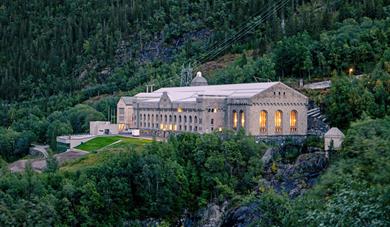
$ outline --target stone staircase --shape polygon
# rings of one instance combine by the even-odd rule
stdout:
[[[322,115],[320,108],[313,103],[309,103],[308,118],[308,134],[310,135],[323,136],[329,129],[330,128],[324,115]]]

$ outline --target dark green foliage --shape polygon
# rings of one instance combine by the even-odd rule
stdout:
[[[172,138],[166,143],[154,142],[146,146],[142,152],[138,152],[132,149],[114,154],[106,161],[98,165],[90,167],[76,173],[64,173],[57,171],[57,163],[50,157],[48,161],[49,167],[46,173],[35,174],[30,170],[21,175],[4,173],[0,180],[0,198],[2,222],[17,225],[24,223],[31,225],[98,225],[103,223],[107,225],[122,225],[125,221],[138,219],[157,218],[174,221],[180,217],[185,210],[195,210],[202,206],[209,201],[226,200],[237,194],[244,194],[253,189],[256,185],[261,173],[260,159],[265,149],[264,145],[256,144],[253,139],[240,134],[226,133],[228,134],[209,134],[205,135],[185,134]],[[26,215],[26,211],[35,215]]]
[[[388,205],[390,201],[388,195],[390,188],[389,174],[390,170],[390,118],[374,120],[366,120],[352,124],[348,132],[339,156],[321,179],[318,185],[306,195],[294,203],[291,212],[290,221],[296,222],[291,225],[310,225],[317,226],[321,225],[328,226],[387,226],[390,224],[389,209]]]
[[[29,146],[31,142],[29,135],[26,133],[20,133],[15,131],[11,129],[8,129],[0,128],[0,156],[5,159],[3,160],[9,161],[13,161],[18,158],[20,158],[28,154],[29,148]]]

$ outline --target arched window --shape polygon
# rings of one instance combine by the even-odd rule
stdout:
[[[192,123],[192,116],[189,116],[189,123]]]
[[[243,128],[245,128],[245,115],[244,111],[241,110],[240,113],[240,126]]]
[[[172,122],[172,115],[169,115],[169,122]]]
[[[279,110],[275,112],[275,132],[277,133],[281,133],[282,131],[282,127],[283,115],[282,111]]]
[[[184,116],[184,123],[187,123],[187,116]],[[186,130],[186,129],[185,128],[185,130]]]
[[[198,123],[198,119],[196,115],[194,118],[194,123],[197,124]]]
[[[152,122],[154,122],[154,114],[151,115]]]
[[[177,120],[177,116],[175,115],[174,115],[174,120],[175,124]]]
[[[182,117],[180,115],[179,117],[179,123],[183,122],[182,121]]]
[[[290,112],[290,132],[296,132],[297,130],[297,112],[298,111],[294,110]]]
[[[238,123],[238,116],[236,115],[238,115],[236,111],[234,109],[233,114],[233,129],[237,129]]]
[[[150,114],[148,114],[148,121],[150,121]]]
[[[259,120],[260,132],[264,133],[267,132],[267,112],[263,110],[263,111],[260,112]]]
[[[165,124],[167,121],[167,115],[164,116]]]
[[[211,119],[211,125],[215,124],[214,123],[214,119]]]

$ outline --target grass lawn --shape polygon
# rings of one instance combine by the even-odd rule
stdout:
[[[135,138],[131,138],[119,136],[106,136],[102,137],[97,137],[91,140],[76,147],[76,149],[78,149],[86,151],[96,151],[114,143],[120,141],[120,142],[112,146],[115,147],[119,147],[123,145],[124,144],[132,144],[136,146],[139,146],[144,144],[148,142],[150,142],[150,140],[141,139]]]
[[[79,159],[67,163],[60,168],[61,171],[67,171],[72,172],[86,168],[90,166],[96,165],[103,162],[109,158],[115,153],[129,151],[129,149],[123,149],[127,147],[132,147],[137,150],[141,150],[144,144],[152,142],[151,140],[140,139],[136,138],[132,138],[117,136],[113,136],[111,137],[97,137],[75,148],[88,151],[95,151],[99,150],[98,152],[94,152],[87,155]],[[113,143],[118,141],[121,140],[121,141],[113,145],[107,146]]]

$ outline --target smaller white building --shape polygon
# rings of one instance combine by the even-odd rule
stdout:
[[[345,136],[338,128],[334,127],[333,126],[324,136],[324,146],[325,151],[328,151],[331,147],[332,142],[333,144],[333,149],[335,150],[339,150],[341,147]]]
[[[90,124],[90,135],[96,136],[99,135],[115,135],[119,133],[118,126],[117,124],[112,124],[111,122],[103,121],[91,121]]]

